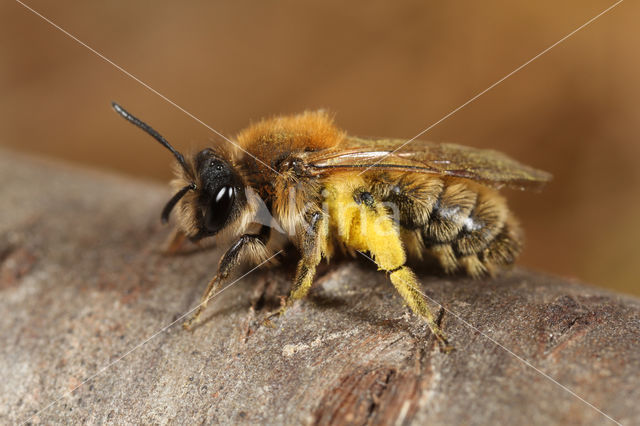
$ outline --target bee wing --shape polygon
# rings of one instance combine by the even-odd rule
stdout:
[[[551,179],[551,174],[522,164],[497,151],[480,149],[447,143],[438,143],[423,141],[413,141],[395,152],[393,151],[406,141],[394,139],[365,139],[349,137],[336,147],[318,152],[311,152],[306,156],[305,161],[311,173],[319,175],[342,170],[364,170],[368,168],[378,170],[402,171],[459,177],[479,181],[494,187],[508,186],[519,189],[538,189]]]

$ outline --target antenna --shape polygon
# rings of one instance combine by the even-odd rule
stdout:
[[[196,189],[196,185],[192,183],[183,188],[174,195],[167,203],[163,209],[161,215],[161,220],[163,224],[167,223],[172,210],[178,202],[188,191]]]
[[[166,139],[150,126],[131,114],[115,102],[112,102],[112,106],[115,111],[127,120],[147,133],[159,142],[170,151],[171,151],[186,173],[191,177],[193,177],[191,172],[188,167],[182,154],[175,149]]]

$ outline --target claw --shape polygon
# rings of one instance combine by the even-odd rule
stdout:
[[[434,329],[431,330],[436,339],[441,352],[444,353],[450,353],[454,351],[455,351],[455,347],[451,345],[446,337],[443,332],[439,329],[433,330]]]
[[[286,299],[282,298],[281,301],[281,307],[277,311],[272,313],[268,315],[264,322],[267,325],[271,324],[272,325],[271,319],[277,316],[278,317],[283,316],[288,308],[292,305],[292,303],[289,298]]]
[[[194,315],[194,317],[192,317],[188,320],[184,322],[183,322],[182,326],[184,330],[189,331],[193,331],[193,330],[192,326],[195,321],[193,321],[197,319]]]

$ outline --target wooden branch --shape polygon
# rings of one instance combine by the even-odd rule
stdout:
[[[216,298],[204,314],[205,322],[192,333],[183,331],[177,318],[195,306],[214,271],[221,251],[210,248],[168,257],[158,251],[170,231],[159,224],[160,209],[170,194],[166,187],[32,159],[0,150],[0,309],[1,339],[0,350],[0,424],[28,421],[44,423],[183,423],[364,424],[491,424],[605,423],[609,420],[589,403],[623,424],[637,423],[640,418],[640,302],[573,282],[517,269],[494,280],[477,281],[420,274],[426,294],[444,305],[441,324],[458,350],[449,354],[440,353],[424,322],[408,314],[386,277],[365,260],[340,261],[323,268],[310,297],[294,305],[272,328],[262,325],[266,314],[277,307],[288,289],[294,255],[283,259],[281,267],[253,272]]]

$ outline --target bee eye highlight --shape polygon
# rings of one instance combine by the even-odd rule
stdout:
[[[233,191],[233,188],[227,187],[223,187],[218,193],[215,198],[215,202],[218,203],[224,198],[229,196],[228,195]]]
[[[226,223],[230,215],[236,196],[236,191],[234,187],[230,186],[222,186],[206,208],[204,219],[204,225],[207,231],[212,234],[217,233]]]

